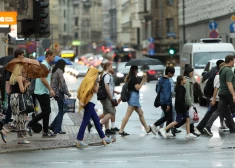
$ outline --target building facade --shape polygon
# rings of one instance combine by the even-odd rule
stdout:
[[[179,14],[180,36],[180,48],[182,48],[184,42],[199,42],[201,38],[217,37],[210,34],[213,29],[218,33],[218,37],[222,38],[222,42],[229,42],[235,44],[234,38],[230,36],[230,27],[231,23],[235,22],[231,18],[235,11],[235,0],[228,0],[224,1],[216,0],[205,1],[201,0],[192,0],[188,1],[184,0],[179,2]],[[209,26],[210,22],[216,22],[217,26],[213,28]]]
[[[174,64],[178,64],[179,60],[179,40],[180,34],[179,36],[178,5],[178,0],[152,0],[151,8],[152,22],[152,36],[154,39],[156,55],[158,58],[164,62],[170,62]],[[169,48],[173,48],[176,50],[176,54],[172,55],[169,54],[168,51]]]

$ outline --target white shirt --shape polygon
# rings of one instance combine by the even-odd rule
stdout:
[[[219,74],[217,74],[214,79],[214,88],[218,88],[219,90],[220,86],[220,81]],[[216,101],[219,101],[219,96],[218,95],[219,91],[218,90],[216,97]],[[211,99],[212,101],[212,98]]]
[[[96,104],[97,102],[97,95],[98,94],[94,93],[89,102]]]

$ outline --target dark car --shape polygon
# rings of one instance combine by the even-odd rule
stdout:
[[[165,67],[162,65],[144,65],[146,66],[142,66],[141,69],[142,71],[146,72],[147,80],[147,82],[155,80],[158,80],[158,78],[163,76],[164,71]]]
[[[116,72],[114,76],[114,81],[116,86],[121,85],[119,84],[124,83],[124,80],[126,76],[129,72],[130,68],[130,66],[125,66],[127,62],[120,62],[116,68]],[[143,73],[140,69],[138,73],[137,76],[138,74],[138,79],[142,78],[143,74]]]
[[[114,62],[118,62],[120,58],[120,62],[127,62],[131,60],[132,59],[136,58],[136,51],[132,48],[123,47],[120,49],[113,49],[113,60]]]

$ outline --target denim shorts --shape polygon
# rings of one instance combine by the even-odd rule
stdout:
[[[189,112],[187,111],[184,113],[176,113],[176,122],[179,123],[184,119],[190,118],[189,117]]]
[[[141,106],[139,100],[139,92],[134,92],[134,90],[131,94],[130,98],[128,102],[128,105],[135,107],[141,108]]]

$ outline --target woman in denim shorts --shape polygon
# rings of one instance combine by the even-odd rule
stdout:
[[[124,82],[128,82],[128,88],[131,92],[131,94],[130,98],[128,102],[128,106],[126,114],[123,120],[122,121],[121,127],[119,131],[119,134],[123,136],[130,135],[124,131],[124,129],[129,119],[133,112],[134,111],[136,111],[138,113],[140,121],[145,128],[146,132],[149,133],[152,131],[150,127],[146,124],[139,100],[139,91],[143,85],[146,80],[146,75],[144,74],[141,82],[139,83],[137,79],[138,67],[136,66],[131,66],[129,73],[126,78]]]

